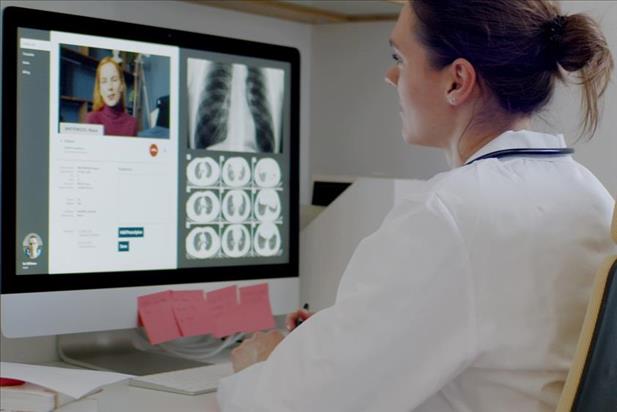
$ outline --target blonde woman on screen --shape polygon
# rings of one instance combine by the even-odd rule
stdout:
[[[138,130],[137,120],[125,112],[125,101],[124,94],[126,89],[126,85],[123,71],[119,64],[110,56],[104,58],[100,61],[96,70],[95,82],[93,94],[93,108],[92,112],[88,113],[86,119],[87,123],[104,125],[104,135],[125,136],[137,136]]]

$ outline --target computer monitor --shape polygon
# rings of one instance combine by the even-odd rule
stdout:
[[[18,8],[5,8],[3,18],[2,139],[2,274],[1,279],[2,333],[9,338],[131,328],[137,326],[137,296],[166,289],[213,289],[232,284],[246,284],[268,281],[273,312],[278,315],[298,307],[299,53],[295,48],[106,20]]]

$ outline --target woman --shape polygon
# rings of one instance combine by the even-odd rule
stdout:
[[[387,82],[396,88],[400,100],[403,136],[406,142],[442,148],[454,169],[436,176],[395,206],[378,231],[361,242],[341,279],[335,305],[308,317],[308,313],[295,313],[289,320],[309,318],[279,343],[276,334],[260,334],[246,341],[231,356],[239,372],[221,382],[218,395],[222,411],[394,411],[435,412],[554,411],[572,359],[594,273],[604,256],[615,251],[608,232],[614,201],[598,180],[569,155],[562,136],[528,131],[531,116],[549,102],[555,83],[564,70],[578,75],[583,86],[585,131],[592,134],[598,122],[597,102],[606,86],[613,64],[604,39],[594,22],[582,15],[562,16],[556,5],[546,1],[508,0],[415,0],[405,5],[391,35],[395,64],[387,73]]]
[[[87,123],[104,125],[104,135],[127,136],[137,136],[138,129],[137,120],[125,112],[124,94],[126,86],[122,69],[119,65],[112,57],[109,56],[102,59],[97,66],[93,96],[93,111],[88,113],[86,119]]]

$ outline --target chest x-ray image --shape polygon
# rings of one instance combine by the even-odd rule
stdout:
[[[285,72],[280,69],[258,67],[199,59],[189,58],[187,66],[187,79],[189,115],[189,129],[188,144],[190,149],[203,149],[246,152],[269,152],[278,153],[282,152],[282,124]]]
[[[276,255],[280,252],[281,244],[281,235],[276,225],[268,222],[259,225],[254,235],[254,248],[256,253],[261,256],[272,256]]]
[[[222,236],[222,249],[225,254],[230,257],[239,257],[246,256],[250,249],[251,237],[248,229],[243,225],[235,224],[226,227]]]
[[[215,256],[219,251],[221,247],[220,239],[218,233],[211,227],[199,227],[192,230],[187,237],[185,244],[187,253],[189,257],[197,259],[203,259]]]
[[[251,208],[251,203],[249,195],[245,191],[239,190],[232,190],[223,195],[222,210],[223,217],[228,221],[232,223],[240,223],[247,220],[250,214]]]
[[[222,177],[223,183],[231,187],[238,187],[245,186],[251,181],[251,170],[248,161],[241,157],[231,157],[226,160],[222,168]]]
[[[281,205],[279,196],[275,190],[271,189],[265,189],[259,191],[256,197],[254,209],[255,215],[256,218],[261,221],[274,221],[280,216],[281,210]]]
[[[197,186],[206,187],[215,185],[218,181],[221,173],[219,165],[213,158],[207,157],[194,158],[190,161],[187,167],[187,178],[190,184]]]
[[[186,212],[188,217],[193,221],[199,223],[204,223],[211,222],[219,216],[220,210],[220,202],[216,194],[211,191],[200,191],[198,192],[194,192],[189,198],[186,205]]]
[[[263,158],[258,161],[255,166],[254,177],[255,182],[258,186],[265,187],[275,187],[280,183],[281,179],[281,170],[278,164],[274,159],[270,158]]]

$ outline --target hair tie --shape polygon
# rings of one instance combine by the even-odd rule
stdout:
[[[551,69],[554,68],[560,57],[561,53],[563,36],[564,36],[566,22],[568,17],[561,15],[557,15],[552,19],[543,24],[543,33],[546,46],[546,53],[545,55],[547,68]]]
[[[546,23],[544,28],[546,37],[549,43],[556,45],[560,44],[563,37],[565,25],[567,20],[567,16],[557,15],[551,20]]]

